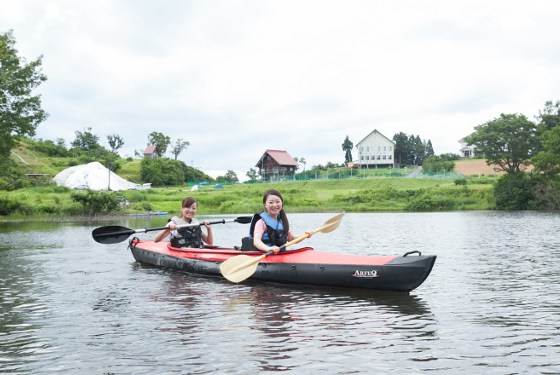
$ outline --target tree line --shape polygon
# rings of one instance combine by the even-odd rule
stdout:
[[[495,165],[497,171],[503,171],[507,173],[500,177],[494,187],[494,193],[497,207],[504,209],[560,209],[560,101],[546,101],[544,107],[532,121],[523,114],[503,114],[493,119],[475,127],[475,131],[465,139],[468,145],[474,146],[475,153],[484,156],[488,165]]]

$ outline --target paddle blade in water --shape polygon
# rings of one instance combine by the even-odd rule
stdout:
[[[264,257],[262,256],[253,257],[245,255],[240,255],[229,259],[223,262],[220,267],[220,271],[225,278],[232,282],[238,283],[248,278],[253,275],[256,270],[258,266],[258,262]]]
[[[103,227],[97,228],[92,231],[92,236],[95,241],[99,243],[106,244],[110,244],[119,243],[125,241],[129,236],[136,231],[123,227],[119,226],[107,226]]]

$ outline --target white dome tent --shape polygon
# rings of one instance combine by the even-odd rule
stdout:
[[[66,186],[70,188],[75,189],[81,186],[87,186],[87,188],[98,191],[107,189],[110,181],[110,190],[115,191],[135,189],[137,184],[127,181],[110,171],[99,162],[93,162],[88,164],[75,166],[68,168],[56,175],[53,179],[57,184],[59,186]]]

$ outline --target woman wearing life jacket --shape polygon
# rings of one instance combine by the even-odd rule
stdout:
[[[213,244],[213,238],[211,226],[209,225],[209,221],[204,221],[203,223],[206,228],[208,233],[204,233],[201,229],[199,222],[193,217],[196,215],[198,203],[195,198],[187,197],[182,201],[181,216],[180,218],[175,216],[170,219],[167,225],[168,229],[163,230],[156,235],[153,242],[158,242],[165,238],[170,238],[171,246],[176,247],[200,248],[204,247],[204,243],[211,245]],[[176,229],[178,225],[183,225],[185,224],[196,224],[196,226]]]
[[[289,223],[285,212],[283,209],[283,199],[281,195],[278,191],[272,189],[265,192],[263,197],[264,211],[258,214],[260,219],[255,215],[250,231],[253,238],[253,246],[264,252],[273,250],[276,255],[280,250],[280,246],[298,237],[293,235],[289,228]],[[308,229],[309,238],[313,235],[313,231]]]

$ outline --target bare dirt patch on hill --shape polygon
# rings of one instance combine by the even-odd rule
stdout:
[[[478,159],[480,160],[457,161],[456,163],[455,172],[465,175],[494,175],[494,165],[487,165],[486,160]],[[534,167],[531,165],[523,170],[527,171],[525,172],[530,172]],[[506,174],[506,172],[496,170],[496,174],[499,175]],[[499,170],[499,167],[495,168]]]

